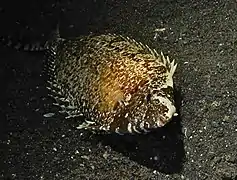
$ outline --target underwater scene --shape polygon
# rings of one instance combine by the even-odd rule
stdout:
[[[229,0],[201,1],[175,0],[132,0],[128,1],[116,0],[70,0],[66,1],[50,0],[46,2],[33,0],[17,1],[2,0],[0,4],[0,84],[0,179],[7,180],[152,180],[237,180],[237,66],[237,2]]]

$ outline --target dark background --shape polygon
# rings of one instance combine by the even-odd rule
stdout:
[[[137,136],[97,135],[86,131],[76,129],[79,119],[65,120],[63,116],[58,114],[51,118],[43,118],[44,113],[58,111],[51,106],[52,100],[47,97],[47,91],[45,87],[45,80],[42,75],[42,53],[17,51],[4,45],[0,45],[0,133],[1,137],[0,160],[0,179],[28,179],[49,180],[58,179],[62,180],[73,179],[190,179],[237,179],[237,92],[236,88],[237,80],[237,2],[233,0],[200,1],[184,0],[137,0],[125,1],[111,0],[55,1],[51,0],[46,2],[33,0],[17,1],[8,0],[0,2],[0,35],[4,37],[10,36],[13,41],[22,43],[45,42],[59,21],[61,37],[73,37],[95,33],[116,33],[131,37],[163,52],[179,64],[175,74],[176,100],[180,116],[171,122],[167,126],[147,135]],[[166,28],[163,32],[154,32],[158,28]]]

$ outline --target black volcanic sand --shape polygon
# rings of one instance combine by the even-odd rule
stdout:
[[[64,115],[56,114],[51,118],[44,118],[43,114],[50,112],[58,112],[57,108],[51,105],[53,100],[46,96],[45,79],[42,75],[42,53],[17,51],[4,45],[0,45],[0,74],[1,86],[0,90],[1,146],[0,166],[1,168],[0,179],[16,180],[49,180],[58,179],[63,180],[106,179],[111,180],[142,179],[185,179],[189,180],[218,179],[237,179],[237,66],[237,3],[233,0],[200,1],[146,0],[117,1],[113,0],[101,1],[70,1],[64,3],[49,1],[42,3],[33,1],[17,2],[8,0],[0,3],[1,36],[11,36],[13,40],[28,43],[36,41],[44,42],[60,20],[60,32],[63,37],[73,37],[95,33],[117,33],[131,37],[163,52],[179,64],[175,74],[176,100],[180,115],[165,127],[146,135],[134,136],[127,136],[95,134],[82,130],[76,130],[79,119],[64,119]],[[154,31],[165,27],[164,31]]]

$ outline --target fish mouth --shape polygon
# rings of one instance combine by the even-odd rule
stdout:
[[[133,126],[129,129],[134,129],[132,130],[136,133],[144,133],[142,132],[146,133],[159,128],[163,127],[170,122],[173,118],[174,117],[178,115],[178,113],[174,112],[172,116],[167,118],[166,116],[166,118],[162,116],[162,118],[160,115],[159,120],[155,121],[149,121],[145,120],[140,122],[140,123],[132,125]]]
[[[172,116],[166,117],[168,116],[159,115],[159,117],[152,119],[145,119],[138,121],[132,121],[127,118],[125,118],[122,124],[111,125],[114,127],[110,130],[114,131],[119,134],[145,134],[154,130],[160,128],[164,126],[172,120],[173,116],[178,116],[177,115],[177,113],[175,111],[172,115]]]

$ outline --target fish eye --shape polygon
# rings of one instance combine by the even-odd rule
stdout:
[[[151,101],[151,94],[149,92],[146,97],[146,101],[149,102]]]

